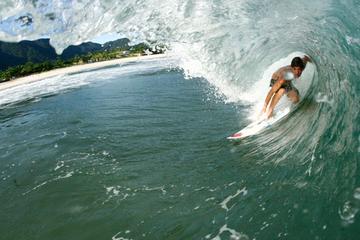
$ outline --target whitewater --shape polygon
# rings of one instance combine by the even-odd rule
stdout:
[[[360,152],[359,82],[360,62],[360,2],[356,0],[272,1],[245,0],[161,1],[152,0],[120,1],[79,1],[63,0],[7,1],[0,2],[0,41],[32,40],[47,36],[58,53],[71,44],[79,44],[102,34],[115,32],[130,39],[132,44],[146,42],[153,46],[160,44],[166,46],[166,58],[131,63],[77,74],[56,76],[36,83],[0,92],[1,129],[0,162],[2,211],[6,217],[0,228],[6,239],[24,239],[25,234],[32,233],[39,239],[67,239],[72,237],[80,239],[354,239],[359,235],[360,172],[357,168]],[[271,73],[294,56],[305,54],[310,56],[313,75],[307,85],[300,104],[284,120],[256,136],[235,144],[225,140],[226,136],[248,125],[254,118],[264,100]],[[38,213],[28,208],[40,209]],[[13,228],[20,225],[20,232]]]

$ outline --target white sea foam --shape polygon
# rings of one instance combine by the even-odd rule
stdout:
[[[63,179],[68,178],[73,176],[74,172],[75,171],[71,171],[69,172],[64,175],[59,176],[54,179],[55,180]]]
[[[66,175],[61,175],[56,177],[49,180],[43,181],[43,182],[39,184],[27,191],[21,194],[24,195],[25,195],[33,191],[37,190],[42,187],[50,183],[63,179],[68,178],[73,176],[74,172],[75,171],[71,171],[65,174]]]
[[[332,105],[334,104],[334,100],[329,96],[324,93],[319,92],[319,94],[318,92],[315,96],[315,101],[319,103],[326,103]]]
[[[242,189],[237,190],[237,192],[233,195],[231,195],[229,196],[220,203],[221,207],[227,211],[229,211],[230,210],[228,206],[227,207],[228,202],[235,198],[236,197],[240,194],[242,193],[244,197],[247,193],[247,191],[245,187]]]
[[[344,205],[339,210],[338,212],[343,224],[344,225],[346,226],[351,224],[354,223],[356,215],[357,214],[359,210],[352,202],[348,201],[344,203]]]
[[[152,187],[144,186],[143,189],[145,191],[160,191],[163,193],[161,194],[165,194],[168,192],[165,190],[165,186],[156,187]]]
[[[354,190],[354,194],[353,195],[355,199],[360,200],[360,187],[358,187]]]
[[[56,164],[56,168],[55,166],[54,171],[56,171],[64,166],[64,161],[60,161]]]
[[[112,237],[112,240],[133,240],[131,238],[127,238],[120,236],[119,235],[123,232],[121,231],[117,233]],[[127,234],[131,232],[127,230],[126,232],[125,230],[125,234]]]
[[[49,181],[45,181],[41,183],[34,187],[30,190],[23,193],[23,195],[25,195],[32,191],[36,190],[41,187],[47,184],[48,182]]]
[[[233,240],[249,240],[249,237],[245,234],[238,232],[235,230],[228,227],[227,224],[224,224],[220,229],[218,233],[212,240],[221,240],[221,234],[225,232],[229,232],[230,234],[230,239]],[[209,235],[207,235],[208,237],[209,239]]]
[[[346,36],[345,38],[347,42],[347,44],[351,45],[352,44],[360,44],[360,38],[355,38],[350,36]]]

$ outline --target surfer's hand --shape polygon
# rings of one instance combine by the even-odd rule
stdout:
[[[306,64],[308,62],[312,62],[310,58],[309,57],[305,55],[303,59],[304,63]]]

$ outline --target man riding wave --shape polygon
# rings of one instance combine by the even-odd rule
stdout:
[[[279,68],[276,72],[273,73],[270,83],[271,88],[268,93],[266,97],[264,105],[262,109],[262,113],[266,114],[266,117],[269,118],[272,116],[274,108],[284,94],[286,94],[289,99],[294,103],[298,103],[300,99],[299,92],[292,83],[292,80],[297,79],[300,77],[306,65],[311,60],[307,55],[302,58],[298,57],[292,58],[291,65]]]

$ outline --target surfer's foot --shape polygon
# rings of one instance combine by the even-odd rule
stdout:
[[[267,119],[267,115],[265,114],[260,115],[257,119],[258,121],[262,121],[266,119]]]
[[[272,117],[273,116],[272,111],[269,111],[267,114],[266,118],[268,119]]]

